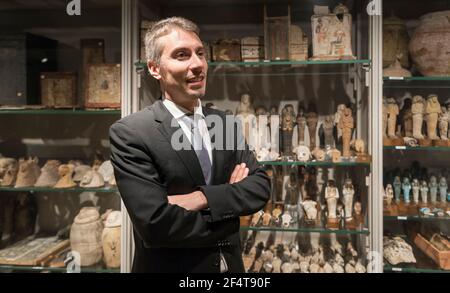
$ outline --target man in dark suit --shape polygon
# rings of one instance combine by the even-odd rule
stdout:
[[[135,244],[133,272],[243,272],[239,234],[239,217],[252,214],[263,208],[270,195],[270,182],[266,173],[258,164],[253,154],[249,149],[235,123],[226,123],[226,114],[217,110],[201,107],[200,100],[205,94],[207,71],[208,66],[197,26],[186,19],[175,17],[157,22],[146,35],[146,49],[150,74],[159,81],[163,97],[152,105],[117,122],[110,128],[111,158],[119,190],[133,224]],[[214,125],[208,123],[214,119]]]

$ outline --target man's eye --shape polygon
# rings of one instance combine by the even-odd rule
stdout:
[[[205,52],[203,51],[199,51],[198,50],[197,55],[203,57],[205,54]]]
[[[179,52],[176,54],[176,58],[179,59],[185,59],[189,56],[184,52]]]

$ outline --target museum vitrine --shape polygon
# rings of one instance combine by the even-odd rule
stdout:
[[[433,1],[426,3],[419,1],[384,1],[383,38],[383,140],[384,150],[383,163],[384,203],[383,207],[384,221],[384,271],[397,272],[449,272],[450,268],[449,222],[450,216],[448,201],[450,200],[447,184],[449,179],[450,147],[448,134],[450,101],[449,96],[450,86],[449,55],[444,48],[448,48],[450,31],[449,16],[449,3],[445,1]]]
[[[95,1],[81,1],[81,7],[74,6],[67,1],[0,1],[0,215],[0,272],[120,272],[121,205],[109,159],[109,126],[121,117],[121,27],[122,5],[121,0]]]
[[[355,272],[380,271],[378,264],[381,248],[374,239],[373,228],[381,229],[379,211],[381,196],[374,197],[373,191],[378,179],[375,161],[379,154],[373,151],[381,148],[381,142],[378,138],[378,112],[381,101],[373,97],[372,81],[382,76],[374,73],[372,41],[380,16],[370,13],[372,1],[274,1],[268,0],[242,1],[228,0],[214,1],[200,0],[180,1],[176,0],[156,1],[130,1],[126,14],[126,29],[132,36],[128,41],[132,49],[126,52],[127,62],[133,62],[135,71],[127,78],[132,84],[129,97],[130,113],[144,108],[160,98],[159,86],[146,69],[145,34],[157,20],[172,16],[181,16],[198,23],[208,62],[207,93],[202,100],[203,106],[216,108],[236,117],[242,123],[246,140],[253,148],[255,155],[270,177],[272,185],[271,198],[265,208],[253,215],[241,218],[241,234],[242,252],[246,272]],[[132,255],[131,245],[123,249],[123,254]]]

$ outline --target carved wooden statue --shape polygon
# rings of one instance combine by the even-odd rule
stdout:
[[[396,125],[397,117],[399,113],[399,108],[394,98],[388,98],[387,102],[388,126],[388,137],[391,138],[396,138],[395,131],[396,129]]]
[[[256,120],[255,111],[251,102],[250,96],[247,94],[243,94],[241,97],[241,101],[238,106],[236,110],[236,117],[241,123],[244,136],[247,142],[248,143],[249,143],[250,135],[256,127]]]
[[[436,133],[437,127],[438,117],[441,112],[441,107],[439,103],[438,98],[436,95],[428,95],[425,110],[426,116],[427,132],[428,138],[434,140],[439,139],[439,138]]]
[[[318,121],[318,115],[317,113],[313,111],[309,111],[306,115],[306,121],[310,138],[310,149],[314,149],[316,146],[316,132]]]
[[[343,112],[346,107],[346,105],[344,104],[339,104],[337,108],[337,113],[336,111],[334,119],[334,123],[336,126],[338,125],[342,115],[343,115]],[[341,130],[338,126],[337,129],[337,142],[335,142],[340,144],[342,139],[342,128]]]
[[[282,139],[282,151],[285,156],[289,156],[292,155],[292,143],[293,133],[295,118],[295,114],[293,106],[290,103],[283,108],[282,113],[282,123],[281,127]]]
[[[387,122],[388,118],[387,107],[387,102],[386,97],[383,97],[382,114],[382,128],[383,138],[387,138]]]
[[[411,112],[412,112],[413,126],[413,137],[417,139],[424,139],[424,137],[422,133],[423,117],[424,113],[424,102],[422,96],[417,95],[413,97]]]
[[[350,157],[350,144],[352,133],[352,131],[354,127],[354,123],[351,110],[350,108],[346,108],[343,113],[343,115],[340,120],[338,126],[342,131],[343,149],[343,157]]]
[[[326,116],[324,121],[323,125],[325,140],[325,146],[335,147],[334,146],[334,139],[333,135],[334,125],[334,116]]]
[[[300,145],[305,143],[305,134],[306,122],[306,118],[304,114],[304,112],[302,108],[300,108],[296,118],[298,135],[298,144]]]

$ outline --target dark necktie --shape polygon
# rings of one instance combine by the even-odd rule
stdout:
[[[198,126],[199,119],[202,119],[202,117],[198,115],[195,115],[195,120],[193,114],[189,113],[183,117],[186,122],[190,127],[191,131],[191,144],[196,154],[202,170],[206,184],[210,185],[211,181],[211,169],[212,165],[210,160],[209,155],[202,138],[200,130]]]

